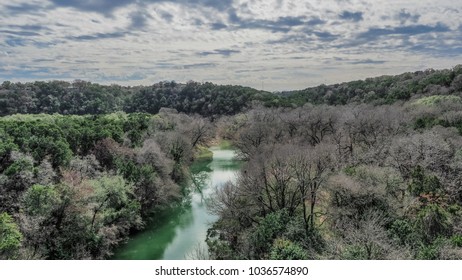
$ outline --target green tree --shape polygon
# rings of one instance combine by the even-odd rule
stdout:
[[[286,230],[286,226],[290,219],[286,210],[283,210],[268,214],[268,215],[261,220],[261,221],[252,232],[250,236],[251,241],[253,246],[253,251],[257,258],[265,258],[265,256],[271,248],[267,245],[273,243],[273,240],[282,234]]]
[[[22,236],[17,225],[9,214],[5,212],[0,213],[0,259],[8,259],[15,258],[18,250],[20,248],[22,240]]]
[[[450,235],[452,230],[452,222],[450,214],[441,206],[435,203],[431,203],[422,208],[417,215],[415,225],[416,229],[421,235],[423,241],[427,244],[429,244],[439,237],[446,237]]]
[[[276,239],[273,244],[271,248],[270,255],[270,260],[303,260],[308,259],[308,255],[306,251],[299,245],[289,240],[283,239]]]
[[[35,216],[48,216],[52,211],[59,203],[59,195],[55,188],[53,187],[38,185],[32,185],[25,193],[23,199],[23,209],[28,215]]]
[[[409,186],[409,190],[413,195],[418,196],[425,193],[436,193],[441,191],[441,185],[439,180],[436,176],[426,175],[424,169],[420,166],[416,166],[418,167],[414,168],[411,174],[411,182]]]
[[[134,189],[133,185],[128,183],[120,176],[105,176],[91,181],[95,191],[95,196],[91,199],[93,202],[91,224],[90,226],[92,231],[96,231],[101,227],[114,225],[118,227],[120,232],[126,232],[133,227],[141,227],[140,204],[136,200],[134,196]]]

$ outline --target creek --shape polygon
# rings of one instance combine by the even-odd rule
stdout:
[[[207,210],[206,201],[211,198],[216,188],[219,188],[229,181],[235,182],[240,163],[235,157],[235,151],[231,149],[224,149],[217,147],[209,148],[213,153],[212,161],[201,161],[193,163],[190,168],[191,174],[190,192],[184,202],[176,206],[155,215],[143,230],[131,236],[128,242],[118,247],[112,259],[133,260],[171,260],[192,259],[196,258],[198,252],[206,251],[207,247],[205,242],[207,230],[218,218]]]

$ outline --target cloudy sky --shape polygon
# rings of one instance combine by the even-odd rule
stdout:
[[[328,84],[386,74],[397,74],[408,71],[449,68],[462,63],[462,0],[410,0],[406,1],[336,0],[134,0],[0,0],[0,80],[21,81],[62,79],[67,80],[81,79],[105,84],[146,85],[165,80],[186,81],[209,81],[220,84],[239,84],[267,90],[282,90],[299,89],[324,83]]]

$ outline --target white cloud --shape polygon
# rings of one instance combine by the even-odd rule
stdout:
[[[201,5],[202,1],[194,1],[197,5],[186,5],[184,1],[145,1],[141,4],[124,4],[128,1],[116,1],[118,6],[107,12],[91,7],[54,6],[52,2],[15,0],[0,6],[0,79],[18,80],[53,79],[84,79],[100,83],[148,84],[164,80],[175,80],[182,82],[189,80],[206,81],[227,84],[240,84],[273,90],[295,89],[325,83],[332,83],[382,74],[395,74],[429,67],[442,68],[454,66],[462,57],[458,43],[462,39],[461,20],[462,5],[458,6],[452,1],[360,1],[237,0],[230,6]]]

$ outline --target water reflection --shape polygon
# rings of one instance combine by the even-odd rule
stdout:
[[[167,210],[155,217],[142,232],[136,234],[124,245],[119,248],[114,255],[114,259],[184,259],[191,255],[194,250],[198,245],[205,246],[206,232],[212,222],[216,221],[217,217],[209,213],[206,208],[206,201],[212,193],[215,187],[219,187],[229,180],[234,181],[236,176],[236,172],[239,168],[239,162],[234,159],[235,154],[233,150],[223,150],[216,147],[211,149],[213,153],[213,158],[211,162],[202,162],[196,163],[191,167],[192,177],[192,182],[190,198],[187,203]]]

